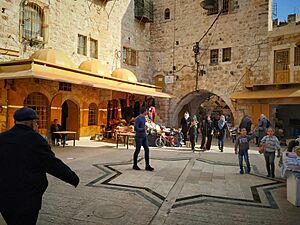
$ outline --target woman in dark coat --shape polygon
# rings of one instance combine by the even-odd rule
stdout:
[[[213,122],[210,117],[210,115],[208,115],[203,122],[202,128],[201,131],[202,135],[202,139],[200,149],[209,150],[210,150],[211,146],[212,136],[213,136],[214,126]]]

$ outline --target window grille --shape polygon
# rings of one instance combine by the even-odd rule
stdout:
[[[222,6],[223,12],[224,13],[228,13],[229,12],[230,4],[230,0],[223,0]]]
[[[218,60],[219,50],[217,49],[212,49],[210,52],[210,64],[218,64]]]
[[[223,48],[222,56],[222,60],[223,62],[227,62],[231,61],[231,48]]]
[[[88,120],[88,124],[89,126],[92,125],[97,125],[97,115],[98,115],[97,113],[98,109],[96,104],[95,103],[91,103],[89,106]]]
[[[87,55],[87,37],[83,35],[78,34],[78,44],[77,53],[83,55]]]
[[[300,66],[300,47],[295,47],[294,56],[294,66]]]
[[[39,128],[47,128],[49,115],[49,102],[46,96],[40,93],[36,92],[29,94],[24,101],[24,106],[32,108],[34,110],[35,110],[39,117],[38,122]]]
[[[22,37],[28,40],[37,39],[35,40],[40,40],[43,36],[43,16],[43,11],[41,7],[35,3],[24,1],[22,5],[21,17],[22,33]]]
[[[98,57],[98,41],[94,39],[91,38],[90,41],[90,57],[95,58],[97,59]]]
[[[70,83],[63,82],[59,82],[59,90],[64,91],[72,91],[72,84]]]

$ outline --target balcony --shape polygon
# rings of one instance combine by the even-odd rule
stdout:
[[[134,9],[135,17],[139,20],[145,23],[149,22],[153,22],[153,4],[152,0],[135,0],[134,3]]]

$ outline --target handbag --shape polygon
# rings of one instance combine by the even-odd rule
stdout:
[[[265,144],[260,144],[258,150],[258,151],[260,154],[264,153],[265,149]]]

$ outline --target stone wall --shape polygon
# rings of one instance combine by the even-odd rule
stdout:
[[[46,36],[44,44],[38,44],[31,47],[29,42],[20,38],[20,22],[21,0],[1,0],[1,7],[5,8],[5,12],[0,14],[0,48],[19,51],[20,57],[12,57],[5,54],[0,54],[0,61],[6,61],[27,58],[36,50],[42,48],[53,48],[61,50],[69,56],[77,66],[83,61],[89,59],[89,37],[98,40],[98,60],[112,70],[116,68],[123,67],[130,69],[136,74],[139,81],[144,82],[151,82],[152,67],[149,66],[150,52],[149,24],[145,24],[135,19],[134,14],[134,0],[111,1],[71,0],[66,1],[62,0],[55,0],[51,1],[45,0],[28,0],[28,2],[34,2],[43,8],[45,15],[45,24]],[[138,50],[138,66],[129,66],[122,63],[122,49],[123,45]],[[77,54],[77,50],[78,34],[87,36],[87,56]]]
[[[229,96],[235,91],[244,90],[244,75],[247,68],[251,70],[255,81],[260,82],[269,82],[268,67],[268,47],[267,43],[268,25],[268,0],[239,0],[235,2],[234,9],[231,13],[225,14],[221,14],[214,25],[200,43],[200,62],[206,72],[205,76],[199,77],[198,89],[202,91],[208,91],[221,97],[231,109],[235,118],[240,118],[243,113],[238,110],[232,103]],[[166,1],[154,0],[154,22],[151,26],[152,59],[152,63],[156,69],[155,74],[174,75],[174,83],[170,84],[166,84],[165,90],[176,96],[170,103],[167,111],[173,113],[178,110],[178,103],[195,90],[195,68],[193,48],[193,44],[201,39],[201,38],[218,15],[207,15],[207,11],[201,8],[199,1],[189,0],[168,0]],[[210,65],[210,49],[219,49],[219,61],[218,65]],[[222,62],[222,48],[231,47],[231,62]],[[171,17],[168,21],[164,19],[164,9],[169,8],[171,12]],[[168,124],[174,124],[178,121],[174,117]],[[173,74],[173,64],[176,68]],[[161,112],[162,115],[168,112]]]

